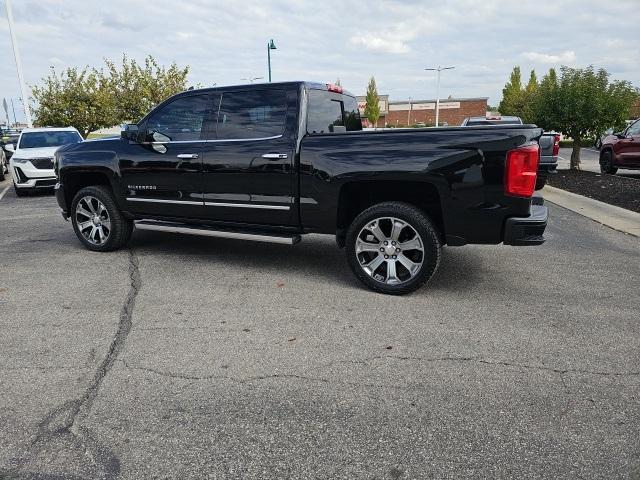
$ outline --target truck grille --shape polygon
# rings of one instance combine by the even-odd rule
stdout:
[[[51,157],[45,157],[41,158],[34,158],[29,160],[34,166],[37,169],[53,169],[53,158]]]

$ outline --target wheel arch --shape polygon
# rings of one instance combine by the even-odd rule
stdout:
[[[600,148],[599,159],[600,160],[601,159],[603,154],[607,152],[611,154],[612,158],[612,160],[615,165],[616,158],[615,151],[612,145],[610,144],[605,144]]]
[[[70,206],[77,192],[86,187],[96,185],[102,185],[108,187],[113,194],[114,188],[111,179],[110,171],[94,170],[89,171],[85,170],[72,170],[63,173],[61,176],[62,181],[64,185],[64,192],[66,200],[66,204]]]
[[[361,212],[375,204],[390,201],[398,201],[408,203],[421,209],[429,216],[436,227],[442,241],[445,237],[445,231],[441,198],[440,193],[436,185],[427,181],[367,180],[348,182],[342,185],[339,192],[338,199],[336,222],[336,241],[340,247],[344,246],[346,232],[350,224]]]

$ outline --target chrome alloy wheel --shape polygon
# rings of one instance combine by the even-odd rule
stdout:
[[[95,197],[91,196],[85,196],[80,199],[77,204],[75,214],[75,218],[78,230],[86,240],[95,245],[103,245],[108,240],[111,230],[111,223],[108,211],[102,202]]]
[[[376,281],[389,285],[396,285],[404,283],[410,280],[420,271],[424,258],[424,244],[419,234],[410,224],[403,220],[391,217],[381,217],[367,223],[360,231],[357,238],[355,250],[358,262],[363,270]]]

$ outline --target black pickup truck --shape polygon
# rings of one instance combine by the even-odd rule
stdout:
[[[532,125],[511,125],[502,127],[436,128],[363,132],[355,97],[338,86],[305,82],[287,82],[185,91],[164,101],[138,123],[126,126],[120,138],[95,140],[62,147],[55,153],[54,166],[57,177],[56,196],[65,219],[71,218],[76,235],[88,249],[107,252],[126,245],[134,229],[139,229],[294,244],[306,233],[335,234],[338,246],[346,248],[347,261],[357,278],[374,291],[395,294],[411,292],[429,280],[439,265],[442,245],[475,244],[541,245],[548,215],[541,197],[533,197],[542,130]]]

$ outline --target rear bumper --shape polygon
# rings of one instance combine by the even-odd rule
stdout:
[[[556,172],[558,161],[557,157],[549,156],[541,156],[538,168],[538,172],[551,173]]]
[[[57,202],[60,207],[62,211],[62,216],[66,219],[68,219],[68,207],[65,194],[64,187],[62,183],[56,183],[54,189]]]
[[[522,246],[530,246],[541,245],[545,240],[543,235],[547,225],[548,215],[548,211],[547,207],[543,205],[541,201],[537,201],[531,205],[531,214],[527,217],[513,217],[509,218],[505,221],[503,242],[505,245]],[[539,198],[535,200],[541,200],[541,196]]]

